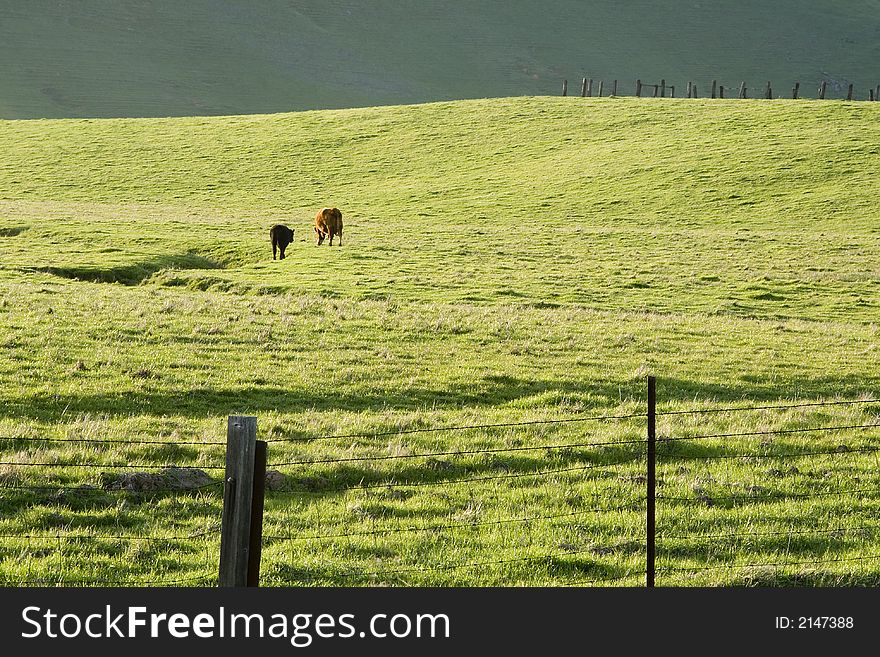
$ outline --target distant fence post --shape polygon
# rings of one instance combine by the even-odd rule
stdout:
[[[636,84],[636,97],[640,97],[641,95],[641,91],[642,83],[640,79],[637,79]]]
[[[743,81],[740,86],[739,94],[739,98],[741,99],[745,99],[747,91],[745,81]]]
[[[612,84],[612,89],[611,96],[617,97],[617,93],[618,81],[615,79]]]
[[[674,85],[670,85],[670,96],[671,98],[675,98],[675,87]]]
[[[666,83],[665,79],[661,79],[660,94],[661,98],[665,97],[666,87]]]
[[[564,79],[563,82],[562,92],[562,96],[567,96],[567,92],[568,84],[567,79]]]
[[[880,100],[880,85],[877,85],[874,96],[875,100]]]
[[[656,529],[655,503],[656,499],[656,381],[655,376],[648,376],[647,380],[648,390],[647,439],[647,506],[646,529],[647,544],[646,557],[646,587],[651,588],[655,586]]]
[[[713,80],[712,82],[711,93],[711,99],[715,99],[717,95],[717,80]]]
[[[600,80],[598,90],[598,97],[602,98],[603,94],[603,89],[604,81]]]
[[[875,100],[874,91],[873,89],[869,89],[869,101],[873,101]]]
[[[697,98],[698,97],[697,92],[697,86],[695,82],[692,86],[692,90],[693,98]]]
[[[691,98],[692,96],[692,82],[688,80],[687,87],[687,98]]]
[[[827,86],[827,81],[822,81],[821,85],[819,89],[819,99],[825,99],[826,92]]]
[[[220,587],[242,587],[248,585],[248,567],[250,556],[251,519],[253,511],[254,471],[257,417],[231,416],[228,418],[227,437],[226,466],[224,478],[224,502],[221,529],[221,539],[218,582]]]
[[[653,96],[654,98],[658,97],[659,91],[659,85],[655,84],[656,85],[652,85],[654,89]]]
[[[765,90],[765,99],[772,99],[772,92],[771,83],[772,82],[768,81]]]
[[[792,94],[792,98],[796,100],[797,98],[798,100],[799,92],[799,82],[796,82],[793,89]]]
[[[587,88],[586,93],[587,97],[591,97],[592,95],[592,88],[593,82],[592,78],[589,78],[587,84]]]
[[[722,99],[724,98],[724,86],[722,85],[720,86],[719,87],[719,98]]]
[[[853,85],[851,82],[848,87],[847,101],[852,101],[853,97]]]
[[[582,79],[581,97],[586,97],[587,89],[587,79],[586,77]]]

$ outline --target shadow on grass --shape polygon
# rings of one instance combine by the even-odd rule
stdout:
[[[124,285],[137,285],[159,271],[170,269],[217,269],[223,267],[219,263],[198,255],[188,253],[184,254],[157,256],[149,259],[108,268],[90,267],[37,267],[30,271],[38,271],[74,280],[107,283],[120,283]]]
[[[601,414],[603,409],[645,399],[645,382],[637,379],[623,382],[582,381],[545,379],[533,380],[504,376],[482,378],[470,384],[439,388],[408,388],[404,390],[377,390],[347,393],[332,390],[294,389],[268,385],[216,388],[198,388],[176,391],[122,391],[118,393],[19,396],[3,399],[7,417],[24,417],[51,421],[70,413],[178,415],[198,417],[275,412],[287,413],[340,411],[373,412],[490,408],[509,405],[512,411],[524,408],[553,406],[558,398],[581,399],[588,405],[586,412]],[[794,399],[810,400],[853,397],[873,390],[880,396],[880,379],[879,375],[859,377],[853,375],[804,379],[787,388],[760,382],[709,383],[658,377],[658,408],[671,404],[705,407],[713,404],[785,404]],[[292,429],[280,432],[287,437],[310,437]]]
[[[594,449],[556,450],[549,455],[538,449],[533,456],[510,455],[491,463],[450,464],[440,469],[436,468],[428,457],[428,464],[422,459],[408,460],[405,465],[391,472],[385,472],[365,465],[331,464],[317,472],[298,476],[297,467],[303,468],[308,466],[289,466],[284,469],[290,475],[286,489],[267,495],[281,497],[301,495],[304,502],[327,495],[341,495],[350,490],[378,496],[392,493],[408,497],[421,490],[440,491],[460,484],[473,488],[484,482],[465,480],[482,478],[488,487],[500,483],[513,487],[533,487],[536,479],[549,476],[573,476],[597,481],[617,477],[621,474],[616,466],[637,462],[642,458],[637,446],[627,445],[622,447],[604,446]],[[406,484],[417,484],[408,489]]]
[[[575,583],[579,582],[612,585],[619,579],[633,574],[629,569],[616,565],[601,562],[595,559],[562,553],[496,564],[488,554],[485,565],[475,562],[465,561],[460,564],[428,564],[421,568],[415,565],[387,566],[378,567],[374,570],[355,566],[347,568],[334,564],[322,566],[306,566],[274,559],[267,562],[261,576],[268,586],[324,586],[328,587],[392,585],[409,586],[467,586],[485,578],[485,573],[480,572],[479,568],[515,566],[528,568],[533,565],[540,568],[541,572],[537,577],[542,578],[545,571],[555,578],[570,578]],[[503,586],[504,573],[499,571],[498,578]]]

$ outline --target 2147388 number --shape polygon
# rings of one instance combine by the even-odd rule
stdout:
[[[852,617],[816,616],[814,617],[799,617],[797,623],[798,629],[850,629],[854,627],[854,621]]]

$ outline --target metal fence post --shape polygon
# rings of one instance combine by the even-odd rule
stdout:
[[[649,376],[647,380],[648,388],[647,444],[647,529],[646,534],[647,538],[646,587],[653,588],[655,584],[656,528],[655,506],[656,496],[656,475],[655,471],[656,459],[656,380],[654,376]]]
[[[218,582],[220,587],[242,587],[248,585],[248,570],[252,511],[254,487],[254,464],[256,448],[257,417],[232,416],[228,417],[224,502],[221,530],[221,539]]]

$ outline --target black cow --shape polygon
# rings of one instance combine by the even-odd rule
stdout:
[[[280,259],[285,259],[285,249],[294,240],[294,230],[284,225],[279,224],[274,226],[270,230],[270,236],[272,244],[273,254],[273,260],[276,260],[276,250],[280,248]]]

